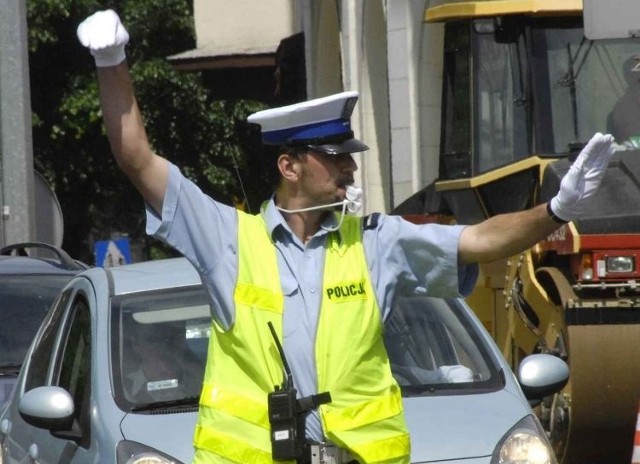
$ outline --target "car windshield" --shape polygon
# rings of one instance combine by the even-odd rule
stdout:
[[[112,372],[116,402],[124,411],[142,412],[169,407],[197,406],[205,368],[210,328],[210,309],[203,289],[201,287],[123,296],[113,301],[111,311],[112,328],[111,336]],[[405,396],[477,389],[495,389],[503,387],[499,369],[481,336],[478,326],[470,320],[470,309],[463,300],[414,296],[399,298],[390,319],[385,326],[385,341],[393,373]]]
[[[463,300],[454,299],[448,300],[415,295],[417,296],[398,298],[392,315],[385,325],[385,342],[394,376],[402,388],[403,396],[410,396],[455,390],[484,389],[496,389],[502,387],[499,369],[481,337],[478,326],[471,321],[469,308]]]
[[[73,276],[69,275],[2,275],[0,282],[0,315],[2,322],[0,326],[0,369],[12,369],[21,365],[25,355],[39,327],[47,312],[64,286]]]
[[[203,378],[210,330],[210,310],[204,290],[199,287],[125,296],[113,301],[111,309],[111,338],[112,370],[116,402],[123,410],[143,412],[165,407],[182,406],[197,406]]]

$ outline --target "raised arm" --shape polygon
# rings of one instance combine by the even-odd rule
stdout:
[[[95,13],[80,24],[77,32],[80,42],[91,51],[96,63],[100,90],[100,101],[105,126],[112,151],[119,166],[138,190],[146,201],[157,213],[161,213],[163,201],[168,179],[168,162],[153,152],[150,146],[135,96],[127,64],[124,49],[129,37],[117,14],[112,9]]]
[[[460,237],[458,253],[460,263],[488,262],[503,259],[526,250],[545,238],[563,223],[579,218],[587,210],[590,199],[595,195],[613,153],[613,136],[596,133],[583,149],[562,180],[558,194],[547,204],[539,205],[531,209],[516,213],[497,215],[478,224],[466,227]]]

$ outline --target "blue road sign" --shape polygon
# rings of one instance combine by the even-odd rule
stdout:
[[[95,265],[99,267],[111,267],[131,263],[131,257],[129,239],[127,238],[122,238],[106,241],[97,241],[95,245]]]

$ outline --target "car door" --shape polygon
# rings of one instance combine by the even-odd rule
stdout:
[[[90,447],[90,425],[89,406],[91,387],[91,351],[93,330],[89,302],[93,294],[87,280],[78,279],[73,288],[67,291],[57,302],[38,335],[25,366],[24,379],[21,388],[22,394],[36,387],[52,385],[64,388],[73,397],[74,409],[74,421],[72,429],[66,431],[54,432],[32,426],[24,422],[17,411],[17,405],[13,405],[11,435],[7,448],[9,462],[36,462],[40,464],[82,462],[86,462]]]

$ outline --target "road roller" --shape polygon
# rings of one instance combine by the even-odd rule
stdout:
[[[632,33],[622,39],[586,38],[582,0],[500,0],[474,1],[432,0],[425,12],[425,22],[442,25],[444,37],[442,45],[443,81],[424,84],[442,87],[439,171],[437,180],[401,204],[393,211],[415,221],[473,224],[495,215],[525,209],[550,200],[557,192],[562,178],[581,149],[596,132],[614,134],[616,150],[594,202],[580,219],[569,223],[523,254],[480,267],[479,282],[467,300],[490,332],[515,371],[526,354],[551,353],[569,362],[570,382],[562,392],[534,406],[563,464],[628,464],[631,460],[640,394],[640,40]]]

